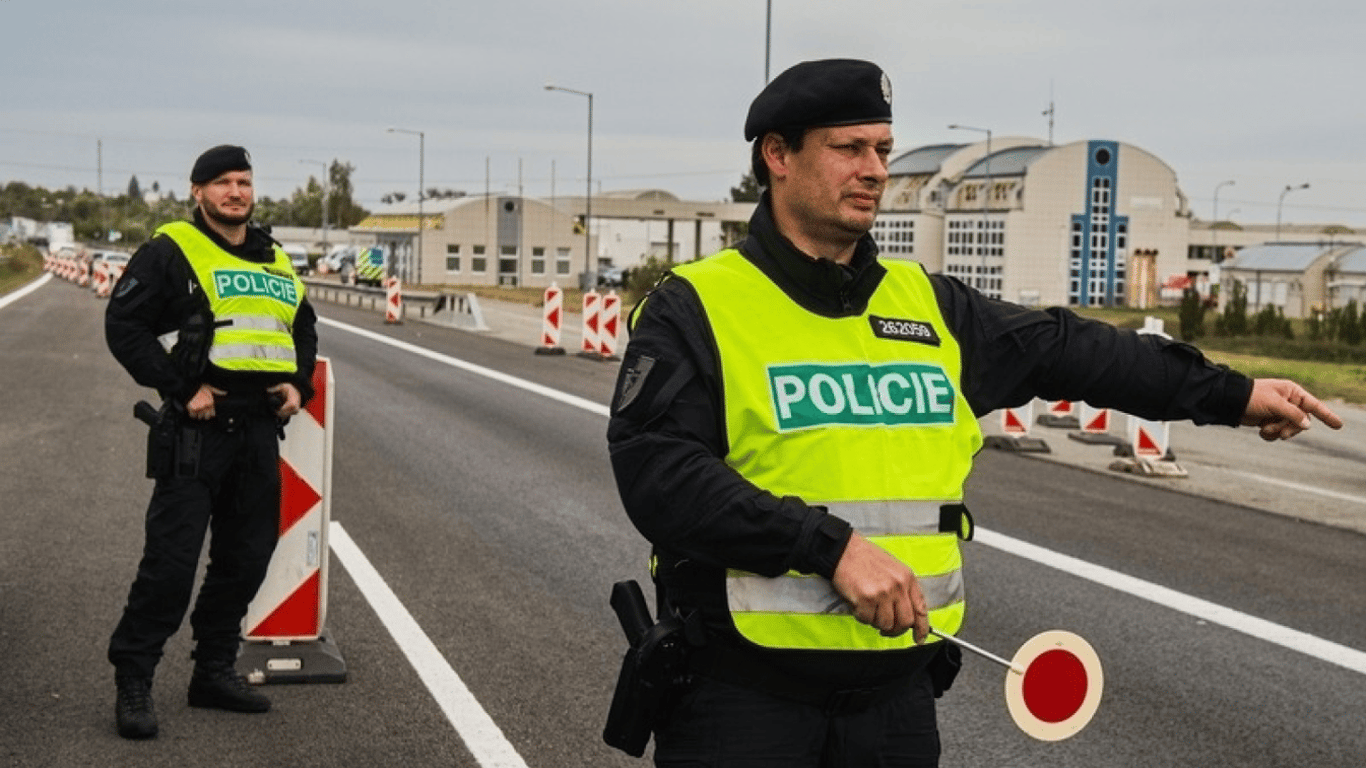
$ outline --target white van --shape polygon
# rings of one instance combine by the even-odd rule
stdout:
[[[300,275],[305,275],[309,273],[310,269],[309,255],[305,246],[294,244],[287,244],[282,246],[283,249],[290,257],[292,265],[296,273]]]

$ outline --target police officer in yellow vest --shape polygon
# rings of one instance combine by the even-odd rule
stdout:
[[[250,157],[242,147],[223,145],[204,151],[191,170],[194,221],[165,224],[133,257],[112,293],[106,315],[106,340],[113,354],[139,384],[158,390],[164,403],[149,440],[147,473],[157,481],[145,517],[145,547],[123,614],[110,640],[107,656],[115,668],[117,729],[124,738],[151,738],[159,732],[150,686],[166,640],[178,629],[189,606],[198,559],[206,532],[210,539],[208,568],[191,617],[195,665],[188,693],[189,705],[247,712],[267,712],[270,700],[251,689],[234,668],[243,617],[265,575],[278,533],[279,494],[278,443],[281,427],[312,395],[311,379],[316,357],[315,316],[288,256],[264,230],[250,223],[254,202]],[[162,340],[175,339],[168,351]]]
[[[675,269],[637,308],[614,399],[608,438],[620,494],[630,519],[653,545],[659,610],[685,618],[690,626],[692,682],[654,733],[659,766],[934,766],[940,753],[934,699],[950,686],[960,661],[956,648],[927,633],[957,631],[968,603],[958,542],[971,536],[972,520],[962,502],[963,485],[982,441],[976,417],[1033,398],[1083,400],[1151,418],[1260,426],[1267,440],[1290,436],[1308,426],[1308,413],[1337,428],[1339,419],[1292,381],[1253,380],[1208,362],[1192,347],[1089,322],[1065,310],[1033,310],[988,299],[952,278],[927,274],[918,263],[878,259],[870,231],[885,187],[892,142],[891,84],[876,64],[831,59],[798,64],[775,78],[753,101],[745,127],[757,180],[766,189],[742,244]]]

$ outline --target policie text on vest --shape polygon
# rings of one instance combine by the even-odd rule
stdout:
[[[910,425],[953,424],[955,393],[951,378],[939,366],[907,363],[881,365],[853,364],[831,365],[807,364],[772,366],[767,370],[780,432],[832,424],[857,425]]]
[[[215,270],[214,275],[215,289],[219,298],[229,298],[245,296],[277,299],[289,305],[297,305],[298,299],[294,282],[288,278],[249,270]]]

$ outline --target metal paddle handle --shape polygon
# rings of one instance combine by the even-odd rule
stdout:
[[[1005,667],[1016,674],[1024,675],[1025,671],[1022,667],[963,640],[940,632],[932,627],[928,632],[946,641],[951,642],[966,650],[970,651]]]

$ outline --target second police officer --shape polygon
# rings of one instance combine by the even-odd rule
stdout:
[[[117,730],[125,738],[154,738],[159,730],[151,693],[153,677],[167,639],[178,629],[190,603],[199,556],[206,532],[210,537],[208,566],[191,617],[195,662],[188,693],[189,705],[245,712],[267,712],[270,700],[250,688],[234,668],[243,617],[264,578],[277,539],[280,486],[278,462],[281,424],[309,400],[317,347],[314,313],[288,257],[265,230],[250,223],[254,202],[251,161],[245,148],[223,144],[205,151],[195,162],[190,176],[194,220],[169,223],[135,253],[113,292],[106,313],[106,339],[113,354],[139,384],[158,390],[164,403],[149,442],[148,474],[157,480],[146,512],[144,551],[123,612],[109,643],[108,657],[115,669]],[[158,337],[178,333],[174,348],[166,352]]]
[[[929,274],[913,261],[879,260],[870,231],[887,181],[892,142],[891,83],[879,67],[863,60],[829,60],[800,63],[775,78],[753,101],[745,125],[757,181],[766,188],[742,244],[676,269],[638,307],[618,381],[608,433],[612,464],[626,512],[654,549],[661,610],[700,620],[704,637],[692,653],[693,682],[655,733],[655,762],[662,766],[934,766],[940,753],[934,699],[950,685],[958,665],[957,648],[928,634],[929,627],[955,634],[965,615],[966,598],[958,542],[972,533],[962,489],[982,440],[976,417],[1035,398],[1081,400],[1151,419],[1188,419],[1200,424],[1257,425],[1266,440],[1289,437],[1308,427],[1310,414],[1337,429],[1341,420],[1296,383],[1252,379],[1211,363],[1189,345],[1115,329],[1062,309],[1030,309],[987,298],[954,278]]]

